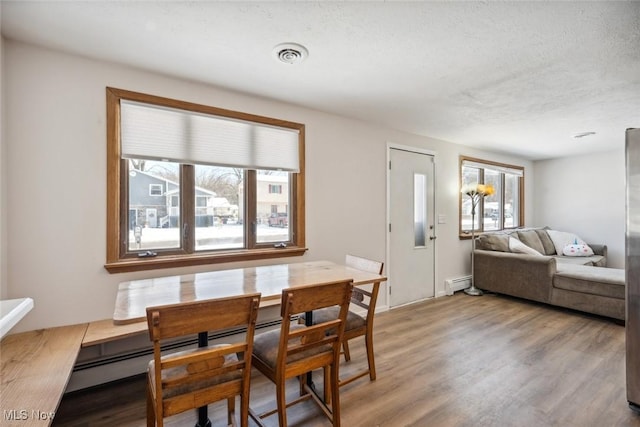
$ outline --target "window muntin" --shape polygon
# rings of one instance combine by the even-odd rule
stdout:
[[[301,255],[306,251],[304,242],[304,125],[142,94],[107,87],[107,110],[108,180],[107,261],[104,267],[111,272],[117,272]],[[160,161],[152,155],[145,157],[123,156],[121,141],[121,101],[136,103],[163,111],[179,110],[187,116],[195,115],[207,118],[240,123],[250,130],[252,158],[261,158],[263,150],[268,152],[267,160],[286,156],[285,172],[269,169],[256,172],[251,165],[243,167],[216,164],[216,158],[202,163],[184,160]],[[259,229],[258,205],[265,203],[258,184],[260,174],[284,175],[285,179],[275,184],[281,187],[281,192],[272,195],[286,196],[287,202],[277,201],[277,214],[287,219],[276,237],[271,233],[261,233]],[[129,196],[134,191],[130,171],[139,175],[152,174],[164,179],[153,184],[162,186],[162,197],[153,197],[162,200],[162,205],[155,208],[141,206]],[[206,185],[201,174],[228,178],[228,182],[219,185],[216,192]],[[284,146],[286,151],[291,150],[291,135],[295,135],[297,146],[295,157],[299,163],[292,165],[290,155],[284,156],[277,151]],[[164,235],[151,244],[150,232]],[[266,201],[269,212],[274,203]],[[137,241],[135,226],[140,227]],[[150,227],[153,217],[155,227]],[[276,246],[273,242],[286,244]]]
[[[460,187],[474,183],[491,184],[495,190],[494,194],[479,200],[476,212],[474,228],[475,232],[493,231],[519,227],[524,224],[524,212],[523,208],[524,194],[524,167],[509,165],[461,156],[460,161]],[[459,232],[461,237],[470,237],[471,225],[471,199],[467,196],[460,193],[460,211]]]

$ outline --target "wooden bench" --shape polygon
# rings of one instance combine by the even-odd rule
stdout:
[[[89,322],[86,333],[82,342],[82,347],[87,347],[134,336],[148,333],[147,325],[146,321],[120,325],[115,325],[112,319],[106,319],[102,320]]]
[[[33,425],[49,425],[52,421],[70,377],[88,325],[82,324],[44,329],[9,335],[3,338],[0,344],[0,356],[1,382],[0,405],[3,411],[1,425],[16,425],[22,426]]]

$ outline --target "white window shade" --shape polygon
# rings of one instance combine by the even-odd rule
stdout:
[[[121,100],[121,157],[126,158],[139,158],[172,161],[182,163],[212,165],[256,169],[270,169],[299,172],[299,156],[298,149],[299,133],[297,129],[281,127],[176,109],[168,108]]]
[[[505,166],[484,163],[471,161],[467,160],[462,160],[462,166],[467,167],[481,169],[490,170],[513,175],[520,177],[524,176],[524,172],[522,169],[512,168]]]

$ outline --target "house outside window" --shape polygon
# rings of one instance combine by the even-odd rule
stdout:
[[[301,255],[306,251],[304,235],[304,125],[295,123],[111,88],[107,88],[108,193],[107,198],[108,216],[107,227],[108,237],[106,270],[117,272]],[[276,205],[282,227],[270,228],[271,205]],[[285,248],[275,247],[274,243],[287,243]],[[241,152],[228,157],[228,151]]]
[[[494,194],[480,199],[476,208],[475,222],[472,226],[471,199],[467,195],[460,193],[459,235],[463,238],[470,237],[471,228],[473,227],[477,233],[522,227],[524,223],[524,167],[511,165],[462,156],[460,156],[460,187],[475,183],[492,185],[495,190]]]

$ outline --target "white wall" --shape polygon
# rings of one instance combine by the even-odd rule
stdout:
[[[608,247],[608,267],[624,268],[625,240],[625,172],[624,129],[619,141],[612,142],[612,146],[617,148],[611,151],[560,159],[534,162],[535,177],[534,210],[535,225],[542,226],[546,225],[554,229],[573,232],[587,242],[596,243],[605,243]]]
[[[522,164],[530,171],[531,163],[507,156],[492,155],[441,141],[400,132],[337,116],[122,66],[60,53],[6,40],[4,48],[6,139],[6,171],[1,178],[7,187],[7,258],[8,297],[33,296],[35,307],[14,332],[112,317],[118,283],[132,279],[202,271],[208,267],[199,267],[134,273],[110,274],[103,268],[106,250],[106,138],[105,87],[109,86],[298,122],[306,124],[306,215],[308,252],[304,257],[262,262],[269,263],[325,259],[341,262],[347,252],[384,260],[386,239],[386,143],[390,142],[437,151],[437,212],[446,216],[448,223],[438,226],[436,295],[444,293],[444,279],[469,274],[469,242],[458,240],[458,156],[462,154],[509,163]],[[209,269],[230,268],[247,264],[215,265]],[[384,288],[380,303],[386,305],[386,292]],[[527,194],[533,193],[527,180]]]
[[[6,160],[5,133],[6,129],[4,115],[4,78],[4,38],[0,36],[0,299],[6,299],[8,294],[8,286],[6,274],[7,273],[6,240],[7,221],[6,208],[6,195],[7,175]]]

